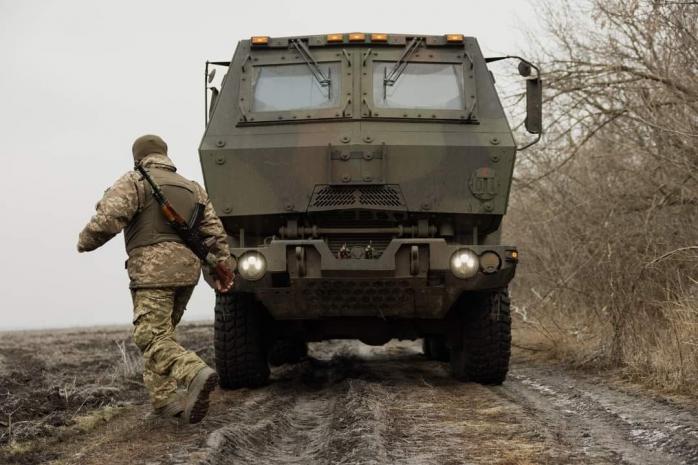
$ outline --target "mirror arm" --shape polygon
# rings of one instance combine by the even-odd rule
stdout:
[[[486,63],[490,63],[499,61],[507,59],[516,59],[528,65],[532,68],[536,70],[536,75],[535,79],[540,79],[540,68],[534,64],[527,60],[522,57],[513,55],[506,55],[508,56],[492,57],[486,57],[485,60]]]

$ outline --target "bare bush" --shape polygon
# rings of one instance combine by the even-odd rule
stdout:
[[[121,377],[128,379],[135,379],[139,378],[143,368],[143,363],[142,358],[138,352],[129,346],[129,342],[125,339],[120,341],[114,341],[121,357],[121,363],[118,370]]]
[[[524,156],[517,173],[509,226],[523,251],[521,274],[515,291],[532,324],[560,355],[577,361],[626,367],[629,372],[674,389],[694,389],[698,374],[695,332],[698,319],[696,279],[698,272],[698,5],[682,2],[590,0],[543,5],[549,34],[539,47],[547,84],[546,109],[548,120],[545,144]]]

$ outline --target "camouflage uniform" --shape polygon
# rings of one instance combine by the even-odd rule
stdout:
[[[174,399],[178,383],[186,387],[198,372],[207,365],[196,354],[181,347],[174,339],[174,329],[179,322],[200,275],[201,269],[200,259],[183,243],[167,241],[136,248],[130,251],[127,266],[134,308],[133,325],[133,339],[144,355],[144,381],[155,409],[162,407]],[[127,227],[143,207],[142,203],[149,188],[136,171],[130,171],[117,180],[113,186],[107,190],[96,206],[96,213],[80,234],[77,248],[81,252],[95,250]],[[199,229],[204,238],[214,238],[213,252],[220,261],[231,259],[223,227],[212,206],[204,189],[198,183],[194,183],[197,201],[205,205],[205,211]],[[143,156],[141,162],[142,166],[175,171],[174,163],[163,153],[151,153]],[[134,157],[138,160],[134,144]]]

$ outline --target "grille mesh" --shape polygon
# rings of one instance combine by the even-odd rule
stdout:
[[[375,312],[398,313],[403,313],[410,310],[414,303],[413,290],[408,282],[404,280],[387,280],[371,279],[341,280],[326,279],[315,281],[310,280],[306,285],[304,294],[310,307],[318,309],[329,314],[340,315],[358,310]]]
[[[330,185],[320,185],[315,188],[309,206],[309,210],[327,210],[339,208],[350,208],[397,209],[404,210],[405,206],[399,186],[395,185],[344,185],[340,186]]]

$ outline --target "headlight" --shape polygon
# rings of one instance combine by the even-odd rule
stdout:
[[[252,281],[258,280],[264,276],[266,269],[266,262],[264,258],[260,253],[254,252],[247,252],[240,257],[238,264],[238,269],[242,277],[247,280]]]
[[[477,255],[472,251],[467,249],[463,249],[455,252],[451,259],[451,269],[454,275],[459,278],[464,279],[470,278],[476,275],[479,269],[479,260]]]

